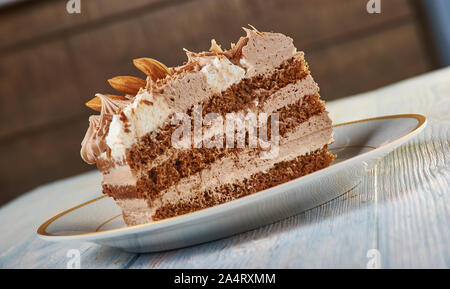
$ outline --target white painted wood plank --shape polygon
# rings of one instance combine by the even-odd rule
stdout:
[[[99,172],[92,172],[43,186],[13,201],[0,209],[0,217],[3,221],[0,227],[0,268],[66,268],[69,259],[66,255],[69,249],[80,249],[82,266],[89,267],[96,267],[121,268],[134,258],[134,254],[125,253],[116,249],[114,254],[106,249],[96,245],[81,242],[57,243],[43,241],[37,237],[36,230],[42,222],[62,211],[91,199],[101,194],[101,176]]]
[[[428,130],[430,138],[425,135],[418,139],[400,148],[389,155],[377,166],[378,170],[379,205],[378,218],[379,249],[382,257],[387,256],[382,265],[391,268],[448,268],[450,264],[450,193],[450,157],[450,130],[441,126],[436,127],[432,122]],[[443,132],[447,138],[440,140],[436,137]]]

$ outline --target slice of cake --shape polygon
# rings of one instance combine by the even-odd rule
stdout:
[[[141,224],[189,213],[236,199],[283,183],[327,167],[335,157],[326,148],[332,141],[332,124],[324,105],[319,96],[319,88],[310,74],[303,52],[296,51],[291,38],[278,33],[260,32],[255,29],[245,29],[246,35],[225,52],[213,39],[210,51],[198,53],[186,51],[188,60],[183,66],[169,68],[154,59],[144,58],[134,60],[135,66],[147,75],[146,80],[130,76],[115,77],[108,82],[124,96],[99,94],[86,104],[101,113],[89,118],[90,126],[82,143],[81,156],[87,163],[96,164],[103,175],[103,192],[114,199],[122,209],[124,219],[127,225]]]

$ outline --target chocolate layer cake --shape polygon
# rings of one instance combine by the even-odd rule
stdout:
[[[103,175],[103,192],[114,199],[122,209],[126,225],[135,225],[172,217],[224,203],[274,186],[327,167],[335,157],[327,151],[327,147],[332,141],[332,124],[324,105],[319,96],[319,88],[310,74],[303,52],[296,51],[291,38],[278,33],[260,32],[255,29],[244,29],[247,34],[225,51],[213,40],[210,51],[198,53],[186,51],[188,60],[183,66],[169,68],[154,59],[146,58],[136,59],[133,64],[147,75],[147,80],[129,76],[117,77],[109,80],[112,87],[125,95],[98,95],[86,104],[101,113],[89,118],[90,126],[82,143],[81,156],[87,163],[96,164]]]

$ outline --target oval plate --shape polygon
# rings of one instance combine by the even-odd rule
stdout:
[[[426,124],[426,118],[421,115],[412,114],[387,116],[350,122],[333,126],[335,142],[329,150],[338,156],[329,167],[280,185],[230,202],[188,214],[151,223],[128,227],[124,224],[120,209],[111,198],[103,196],[89,201],[58,214],[41,225],[37,232],[40,237],[48,241],[84,240],[133,252],[154,252],[184,247],[221,238],[256,228],[302,212],[331,200],[348,191],[357,185],[362,177],[373,165],[376,161],[422,131]]]

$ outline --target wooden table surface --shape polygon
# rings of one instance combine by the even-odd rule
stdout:
[[[36,236],[36,229],[45,220],[63,210],[83,202],[101,194],[101,175],[97,172],[84,174],[42,186],[0,208],[0,268],[66,268],[68,260],[67,253],[71,248],[81,251],[81,268],[362,268],[371,267],[394,268],[450,268],[450,258],[450,67],[381,89],[328,103],[328,108],[335,123],[370,117],[400,113],[420,113],[426,115],[429,121],[427,128],[416,138],[388,155],[369,171],[355,189],[332,201],[298,215],[258,229],[220,240],[182,249],[152,254],[132,254],[115,249],[78,241],[55,243],[43,241]]]

